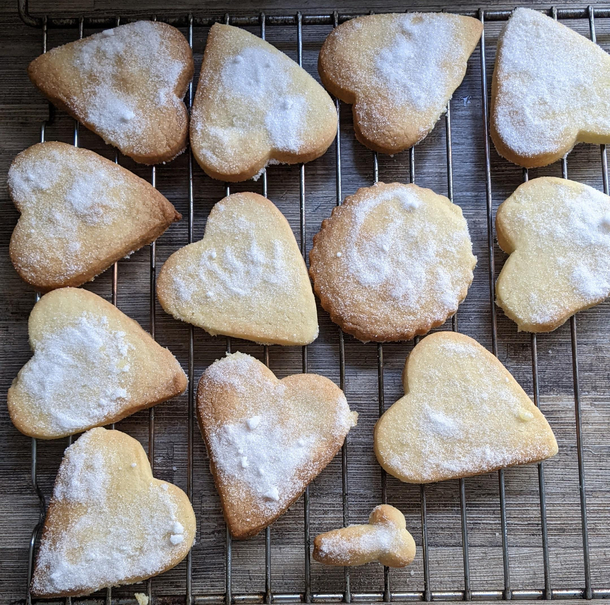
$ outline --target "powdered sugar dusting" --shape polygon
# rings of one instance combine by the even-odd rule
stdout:
[[[284,97],[278,105],[267,113],[265,117],[265,125],[269,134],[273,147],[281,151],[286,151],[297,152],[302,144],[301,135],[306,127],[307,102],[304,96],[291,95]]]
[[[316,471],[314,461],[321,451],[342,440],[355,422],[355,415],[350,411],[343,393],[336,388],[337,400],[323,404],[315,393],[308,396],[306,390],[301,394],[287,388],[286,383],[263,371],[263,365],[248,355],[236,353],[217,361],[208,368],[204,376],[206,389],[220,389],[223,397],[238,396],[242,402],[243,417],[227,422],[210,421],[210,427],[206,426],[207,443],[221,482],[237,501],[253,501],[252,507],[269,514],[282,510],[303,488],[303,478]],[[206,406],[213,403],[206,401]]]
[[[256,137],[262,127],[269,146],[279,151],[297,153],[303,144],[309,108],[306,96],[294,93],[292,70],[298,67],[285,55],[263,48],[252,46],[244,46],[237,55],[227,56],[218,76],[210,73],[209,94],[214,96],[215,102],[226,109],[235,108],[227,115],[219,115],[217,120],[203,119],[196,104],[193,111],[193,120],[201,145],[199,151],[212,164],[221,166],[237,154],[242,153],[246,137]]]
[[[252,295],[263,287],[276,289],[283,292],[290,292],[295,283],[295,276],[288,266],[290,255],[283,240],[276,239],[268,243],[259,241],[254,226],[242,217],[236,217],[235,222],[230,225],[231,239],[225,239],[222,246],[211,248],[203,247],[197,264],[183,265],[173,276],[173,283],[178,296],[182,302],[190,302],[197,291],[204,283],[206,304],[210,306],[221,307],[227,299],[235,297],[242,298]],[[233,246],[234,242],[240,242],[240,249]]]
[[[316,241],[312,255],[312,272],[316,287],[322,295],[332,297],[333,310],[350,322],[369,325],[376,320],[387,327],[395,324],[400,331],[413,324],[413,330],[420,329],[429,322],[442,321],[456,310],[471,280],[475,259],[466,222],[461,215],[447,210],[448,200],[429,200],[418,187],[394,184],[378,186],[359,191],[357,200],[347,202],[332,215],[329,227],[321,232],[322,242]]]
[[[312,436],[302,439],[302,445],[293,443],[282,427],[274,425],[272,418],[267,417],[257,429],[249,429],[246,421],[225,426],[210,435],[209,446],[216,455],[216,466],[219,472],[236,481],[244,483],[259,499],[264,507],[277,508],[290,494],[282,484],[287,478],[288,485],[298,468],[307,463],[310,449],[316,437]],[[283,496],[280,503],[280,488]]]
[[[175,556],[180,544],[191,537],[177,518],[178,508],[173,496],[156,481],[137,478],[133,469],[121,461],[125,454],[109,447],[102,429],[95,429],[85,434],[66,450],[56,481],[49,521],[52,527],[42,538],[32,585],[33,592],[49,595],[75,591],[87,594],[104,587],[118,585],[139,577],[149,577],[164,569]],[[134,480],[134,492],[130,493],[122,489],[120,498],[113,497],[113,490],[119,489],[119,481]],[[54,519],[53,514],[62,515]]]
[[[180,61],[172,58],[171,42],[159,24],[148,21],[137,21],[91,36],[72,46],[71,65],[67,66],[68,73],[66,77],[77,92],[67,100],[82,117],[83,121],[89,124],[109,143],[119,147],[134,146],[137,153],[156,153],[145,135],[148,128],[159,128],[159,124],[151,121],[150,114],[169,107],[174,114],[183,103],[174,90],[187,67]],[[49,52],[66,53],[68,47],[60,47]]]
[[[504,307],[527,329],[538,325],[562,322],[576,311],[600,302],[610,294],[610,235],[607,224],[610,213],[610,197],[588,186],[560,179],[540,178],[524,184],[504,203],[501,215],[504,229],[512,234],[516,248],[501,274],[498,283],[498,293]]]
[[[398,301],[404,308],[409,307],[414,315],[430,301],[424,299],[427,289],[432,291],[441,312],[451,312],[456,309],[463,286],[462,282],[452,283],[451,277],[443,266],[439,266],[439,256],[454,256],[459,250],[472,248],[467,227],[462,218],[461,229],[455,231],[446,238],[435,240],[434,235],[440,224],[429,223],[416,212],[425,202],[418,196],[418,191],[397,184],[392,188],[377,192],[373,187],[371,195],[354,207],[350,236],[352,244],[347,250],[342,263],[362,287],[387,286],[392,300]],[[375,219],[382,223],[381,229],[375,229],[371,224]]]
[[[362,528],[359,533],[352,532],[348,534],[342,531],[329,532],[320,536],[318,550],[323,557],[327,558],[336,565],[344,562],[348,564],[354,555],[361,556],[366,553],[372,555],[376,553],[382,554],[390,552],[394,549],[400,548],[402,542],[399,529],[389,524],[380,524],[372,526],[350,526],[344,529],[351,529],[357,527]]]
[[[579,134],[585,141],[589,132],[610,137],[610,84],[604,74],[610,73],[610,58],[603,50],[575,32],[534,10],[520,8],[515,10],[504,31],[494,75],[497,88],[492,119],[500,140],[513,152],[524,157],[557,152]]]
[[[424,411],[427,424],[432,427],[432,430],[438,434],[447,437],[455,437],[462,430],[461,423],[456,419],[443,413],[443,411],[435,410],[433,408],[427,407]]]
[[[176,317],[202,327],[212,334],[227,334],[264,342],[303,344],[311,342],[317,334],[317,319],[314,299],[304,262],[289,225],[278,211],[270,202],[254,194],[236,193],[216,204],[209,216],[203,240],[179,250],[166,263],[158,279],[163,306]]]
[[[440,114],[446,105],[448,92],[448,83],[462,71],[460,60],[463,52],[461,48],[459,22],[453,20],[440,18],[435,14],[414,13],[401,16],[395,24],[396,32],[389,45],[382,48],[375,57],[374,61],[377,84],[398,106],[407,106],[419,112],[430,111]]]
[[[58,183],[60,176],[58,170],[59,166],[62,161],[62,157],[60,153],[54,150],[46,154],[46,157],[34,159],[26,155],[21,157],[20,161],[11,165],[8,174],[7,183],[13,195],[22,200],[26,200],[41,192],[46,192],[52,189]]]
[[[142,91],[126,92],[123,82],[135,73],[146,73],[153,105],[162,106],[167,103],[177,105],[182,102],[173,91],[184,68],[181,62],[169,58],[170,54],[168,42],[164,40],[154,23],[145,20],[115,28],[113,35],[91,36],[80,46],[74,57],[74,66],[85,79],[84,93],[87,99],[85,115],[105,140],[120,146],[129,143],[150,125],[146,116],[139,110]]]
[[[206,369],[205,374],[206,379],[213,388],[227,388],[241,396],[249,394],[251,386],[260,391],[273,391],[279,387],[272,378],[260,371],[259,362],[252,356],[240,353],[235,353],[218,360]],[[246,418],[245,422],[251,418],[261,416],[254,415]],[[244,380],[247,375],[248,381]]]
[[[486,472],[507,466],[547,458],[557,451],[548,426],[527,396],[492,355],[469,337],[440,332],[427,337],[418,344],[407,361],[407,395],[392,406],[379,422],[376,435],[376,448],[387,471],[407,481],[425,482]]]
[[[106,191],[110,187],[116,186],[116,182],[97,171],[92,170],[78,175],[66,193],[66,200],[70,205],[75,214],[87,224],[108,224],[112,219],[112,208],[117,205],[115,200],[101,196],[100,192]]]
[[[411,211],[420,207],[422,203],[416,191],[396,184],[392,187],[377,191],[377,195],[366,203],[361,206],[363,214],[376,205],[397,200],[403,209],[407,211]]]
[[[606,261],[604,271],[600,274],[596,274],[588,267],[581,264],[577,265],[572,272],[571,276],[571,280],[579,294],[583,296],[583,298],[596,301],[607,297],[610,292],[610,272],[608,272],[608,264]],[[606,246],[606,254],[608,250],[608,246]]]
[[[58,330],[46,334],[36,343],[34,357],[20,370],[15,387],[26,402],[35,426],[44,426],[46,431],[62,433],[101,423],[107,418],[116,413],[129,401],[130,365],[129,352],[133,348],[124,332],[111,328],[107,318],[85,312]]]
[[[11,255],[20,273],[27,279],[39,280],[44,278],[52,284],[61,284],[91,270],[123,246],[136,244],[142,232],[155,228],[164,220],[154,200],[142,200],[145,190],[135,177],[123,169],[90,152],[59,143],[45,143],[30,148],[19,155],[11,166],[8,176],[9,190],[16,206],[22,214],[11,245]]]
[[[354,115],[360,140],[374,149],[379,148],[391,154],[415,145],[431,131],[466,72],[468,58],[479,39],[481,26],[474,19],[456,15],[432,13],[421,13],[369,15],[350,20],[336,28],[328,37],[320,55],[320,72],[324,81],[348,103],[354,103]]]
[[[91,443],[91,432],[87,432],[77,442],[79,447],[71,446],[66,452],[59,471],[53,494],[54,499],[58,502],[85,504],[96,502],[102,505],[106,502],[107,493],[110,481],[106,458],[102,451],[88,447]]]
[[[36,154],[24,154],[19,161],[11,166],[8,176],[8,184],[22,211],[35,206],[40,215],[40,221],[45,219],[45,211],[54,213],[56,228],[46,237],[73,237],[75,228],[81,223],[88,225],[109,224],[117,218],[117,210],[125,200],[127,183],[120,170],[108,170],[96,163],[78,162],[81,158],[63,150],[46,148],[43,157]],[[65,204],[52,204],[47,198],[63,197]]]

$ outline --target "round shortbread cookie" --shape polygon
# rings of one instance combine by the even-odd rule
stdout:
[[[304,261],[291,228],[286,219],[271,201],[255,193],[245,192],[230,195],[216,204],[208,217],[204,238],[179,250],[170,256],[162,268],[157,281],[157,295],[164,310],[177,318],[200,327],[213,335],[222,334],[266,344],[303,345],[311,343],[318,335],[317,311],[314,297]]]
[[[48,142],[35,145],[20,153],[11,164],[8,175],[9,192],[21,216],[12,234],[9,251],[14,266],[23,279],[41,291],[67,286],[78,286],[92,279],[117,261],[155,240],[174,222],[181,218],[171,203],[150,184],[123,168],[91,151],[58,142]]]
[[[610,56],[596,44],[555,20],[531,9],[517,8],[499,38],[492,85],[490,133],[499,154],[514,163],[529,168],[544,166],[560,159],[578,142],[597,143],[610,143]]]
[[[404,396],[390,407],[376,423],[374,435],[374,447],[378,461],[387,472],[402,481],[410,483],[427,483],[481,474],[509,466],[540,461],[557,454],[557,442],[546,419],[498,359],[472,338],[453,332],[444,331],[431,334],[417,344],[407,359],[403,374]]]
[[[234,353],[214,362],[202,375],[197,392],[198,420],[208,450],[211,470],[219,493],[224,514],[233,537],[240,539],[253,536],[282,515],[299,497],[308,485],[327,465],[340,449],[350,428],[356,425],[357,414],[350,411],[344,393],[329,379],[313,374],[297,374],[279,380],[264,364],[249,355]]]
[[[466,73],[468,59],[479,41],[483,28],[478,19],[445,13],[372,14],[349,20],[333,30],[324,43],[319,56],[319,72],[324,86],[339,99],[353,105],[354,128],[357,139],[366,146],[378,152],[393,154],[411,147],[428,135],[446,108],[447,104]]]
[[[8,391],[7,400],[9,414],[14,425],[24,434],[41,439],[53,439],[77,433],[93,427],[112,423],[182,393],[187,387],[187,378],[176,359],[169,350],[162,347],[133,320],[96,294],[81,289],[65,288],[52,291],[41,298],[31,312],[28,325],[30,342],[34,355],[19,372]]]
[[[243,181],[259,175],[266,165],[273,163],[286,163],[291,164],[311,161],[324,154],[334,139],[337,131],[337,114],[330,96],[308,73],[286,55],[264,40],[240,28],[216,23],[209,32],[200,76],[191,116],[190,141],[195,158],[204,171],[213,178],[228,181]]]
[[[32,595],[43,598],[87,595],[102,588],[137,583],[166,571],[177,565],[188,553],[195,539],[196,523],[194,512],[186,494],[176,486],[154,478],[146,453],[138,441],[119,431],[96,428],[86,433],[66,450],[56,479],[52,498],[45,522],[31,585]]]
[[[333,210],[331,218],[324,221],[310,252],[310,273],[323,307],[343,330],[363,341],[388,341],[409,340],[439,325],[456,312],[459,304],[465,297],[473,278],[473,270],[476,263],[466,222],[459,207],[431,190],[412,185],[380,183],[372,187],[362,188]]]
[[[524,183],[499,207],[496,219],[497,236],[500,247],[510,255],[502,269],[496,284],[497,303],[511,319],[517,323],[518,329],[531,332],[547,332],[557,328],[576,312],[598,304],[610,295],[610,197],[588,186],[565,179],[542,177]]]
[[[138,21],[117,27],[53,49],[34,60],[28,67],[28,73],[35,86],[51,101],[126,155],[141,163],[153,164],[169,161],[185,150],[188,125],[188,113],[183,99],[193,75],[193,57],[188,42],[179,30],[165,23],[148,21]]]

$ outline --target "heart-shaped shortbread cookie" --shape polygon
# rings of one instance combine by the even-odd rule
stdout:
[[[34,60],[27,69],[30,79],[49,100],[70,114],[124,154],[145,165],[169,161],[185,149],[188,124],[188,113],[182,100],[193,75],[193,59],[191,50],[185,38],[176,28],[161,22],[139,21],[117,27],[53,49]]]
[[[413,561],[416,551],[416,546],[411,534],[407,531],[405,517],[399,510],[391,506],[384,504],[376,507],[372,512],[366,525],[352,525],[318,535],[314,541],[314,547],[313,558],[318,561],[327,565],[342,566],[353,566],[362,565],[375,561],[389,567],[405,567]]]
[[[405,395],[385,412],[375,426],[374,445],[378,461],[388,473],[407,483],[426,483],[475,475],[514,465],[536,462],[557,454],[557,443],[546,419],[499,360],[473,339],[455,332],[438,332],[424,338],[413,350],[407,360],[403,375]]]
[[[311,343],[317,336],[318,330],[316,306],[306,267],[289,224],[279,210],[268,199],[253,193],[245,192],[230,195],[216,204],[208,217],[204,238],[175,252],[165,263],[158,277],[157,294],[162,307],[174,317],[203,328],[212,335],[222,334],[267,344],[302,345]]]
[[[263,364],[249,355],[235,353],[213,363],[205,372],[200,381],[197,395],[199,424],[208,449],[211,468],[229,529],[235,538],[241,539],[253,536],[282,515],[299,497],[308,485],[326,466],[340,449],[349,430],[356,424],[357,414],[350,411],[343,392],[327,378],[312,374],[293,375],[280,380]]]
[[[11,238],[10,249],[11,260],[22,278],[41,291],[68,286],[79,286],[110,267],[113,263],[156,239],[175,221],[181,218],[169,201],[147,182],[112,162],[90,151],[57,142],[49,142],[35,145],[20,153],[11,165],[8,176],[9,191],[16,207],[22,214]]]
[[[20,371],[8,391],[7,402],[11,419],[17,428],[26,435],[43,439],[57,438],[118,421],[127,416],[178,395],[186,389],[187,379],[178,362],[170,351],[160,346],[135,322],[99,296],[82,289],[64,288],[47,293],[34,307],[29,318],[29,336],[34,355]]]
[[[519,330],[534,332],[546,332],[556,329],[575,313],[599,303],[610,295],[610,197],[588,186],[564,179],[543,177],[523,183],[498,209],[496,224],[498,240],[501,248],[510,255],[503,268],[496,284],[497,303],[511,319],[517,323]]]
[[[548,165],[564,156],[577,142],[598,143],[610,143],[610,56],[596,44],[555,20],[531,9],[517,8],[499,38],[492,87],[490,132],[498,153],[510,161],[528,168]]]
[[[472,18],[445,13],[374,14],[349,20],[333,30],[324,43],[319,56],[319,72],[324,86],[339,99],[353,105],[354,128],[357,139],[366,146],[376,151],[393,154],[411,147],[423,139],[432,130],[453,94],[464,78],[469,57],[478,43],[483,28],[481,22]]]
[[[268,163],[286,163],[291,164],[311,161],[324,154],[334,139],[337,129],[337,117],[335,108],[329,95],[306,71],[275,47],[245,30],[227,25],[215,24],[209,32],[198,86],[192,110],[190,130],[190,143],[196,159],[204,171],[212,177],[226,181],[241,181],[257,176]]]
[[[196,525],[194,512],[186,494],[174,485],[154,478],[145,452],[138,441],[121,432],[98,428],[88,431],[66,450],[56,480],[44,527],[31,586],[32,595],[45,598],[87,595],[102,588],[135,583],[164,572],[177,565],[188,553],[195,537]]]
[[[414,185],[378,183],[372,187],[360,189],[332,211],[332,217],[323,222],[310,253],[310,273],[322,305],[341,328],[361,340],[382,342],[412,339],[416,335],[424,334],[454,314],[473,280],[473,270],[476,263],[466,221],[460,208],[445,197]]]

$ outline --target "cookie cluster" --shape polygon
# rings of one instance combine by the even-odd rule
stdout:
[[[154,478],[142,445],[122,432],[101,428],[185,392],[188,380],[176,358],[119,309],[80,287],[129,254],[156,240],[181,216],[161,193],[126,169],[90,151],[53,141],[27,148],[13,160],[7,185],[20,217],[11,238],[10,255],[17,272],[42,295],[30,314],[29,333],[33,356],[19,372],[8,393],[8,409],[14,425],[25,435],[47,440],[85,432],[66,452],[58,473],[33,575],[31,593],[41,597],[81,596],[107,586],[134,583],[171,569],[188,554],[196,534],[195,516],[188,497],[175,486]],[[337,134],[337,111],[329,93],[352,106],[355,138],[374,151],[392,154],[414,146],[431,132],[461,82],[484,27],[476,19],[444,13],[411,13],[357,17],[335,28],[322,46],[318,64],[322,86],[285,53],[241,28],[217,24],[210,29],[190,117],[183,99],[194,73],[192,50],[179,30],[162,23],[139,20],[54,49],[35,59],[27,70],[33,83],[48,99],[137,163],[169,162],[185,150],[188,136],[194,159],[210,177],[228,182],[257,179],[268,165],[311,162],[325,153]],[[332,321],[360,341],[395,342],[426,335],[456,313],[474,278],[476,259],[463,210],[444,196],[412,184],[378,183],[347,196],[314,236],[309,271],[287,220],[270,200],[251,192],[234,193],[219,201],[208,216],[204,238],[173,253],[159,272],[156,295],[166,313],[215,335],[225,335],[268,345],[304,346],[319,336],[315,293]],[[278,378],[257,359],[238,351],[214,362],[202,374],[197,391],[197,416],[229,531],[238,540],[255,535],[283,514],[333,459],[358,421],[342,390],[324,376],[302,374]],[[401,481],[419,484],[469,476],[549,458],[557,453],[557,443],[548,422],[500,361],[472,338],[453,332],[437,332],[422,339],[407,358],[403,378],[405,395],[385,412],[374,429],[374,450],[380,466]],[[610,69],[610,57],[596,45],[537,11],[517,8],[500,37],[492,90],[491,135],[500,155],[525,167],[544,166],[563,156],[577,142],[610,143],[610,90],[601,75]],[[610,293],[610,198],[591,187],[547,176],[522,184],[497,210],[498,245],[510,255],[496,283],[497,303],[522,331],[553,331],[576,312],[603,301]],[[327,565],[360,565],[373,561],[402,568],[413,561],[416,547],[401,511],[384,504],[374,509],[368,523],[337,529],[315,537],[313,558]]]

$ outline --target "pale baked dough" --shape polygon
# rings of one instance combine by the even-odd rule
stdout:
[[[403,514],[397,508],[384,504],[376,507],[372,512],[366,525],[352,525],[318,535],[314,540],[313,558],[317,561],[327,565],[340,566],[356,566],[376,561],[387,567],[405,567],[413,561],[416,551],[416,546],[413,538],[406,528],[406,522]]]
[[[55,141],[35,145],[20,153],[12,163],[8,175],[8,188],[14,203],[21,215],[11,237],[10,254],[13,264],[22,278],[39,290],[44,291],[60,287],[82,285],[110,267],[113,263],[155,240],[174,222],[181,218],[171,203],[147,182],[123,168],[91,151]]]
[[[462,81],[466,72],[468,59],[477,45],[483,29],[480,20],[447,13],[410,13],[370,15],[349,20],[333,30],[323,44],[319,57],[319,72],[324,86],[339,99],[353,105],[354,130],[358,140],[375,151],[393,154],[413,146],[428,135],[445,109],[454,92]]]
[[[166,311],[179,319],[200,327],[213,335],[222,334],[267,344],[302,345],[311,343],[318,335],[317,310],[306,267],[289,224],[281,213],[269,200],[255,193],[245,192],[230,195],[216,204],[208,216],[204,238],[177,251],[169,257],[158,276],[157,292],[160,303]]]
[[[88,595],[102,588],[135,583],[164,572],[177,565],[188,553],[195,537],[196,523],[194,512],[186,494],[176,486],[154,478],[146,453],[138,441],[119,431],[96,428],[86,433],[66,450],[56,480],[42,535],[31,586],[33,596],[46,598]]]
[[[213,178],[228,181],[241,181],[256,177],[268,163],[286,163],[291,164],[311,161],[323,155],[334,139],[337,131],[337,114],[331,99],[324,89],[303,69],[286,55],[267,42],[243,29],[215,23],[209,32],[200,76],[191,116],[190,141],[195,158],[204,171]]]
[[[490,133],[499,154],[514,163],[529,168],[545,166],[561,158],[578,142],[595,143],[610,143],[610,56],[596,44],[566,26],[534,10],[518,7],[506,25],[499,39],[492,84]]]
[[[185,149],[188,123],[188,114],[183,99],[193,75],[193,57],[188,42],[179,30],[162,22],[137,21],[98,33],[83,39],[53,49],[37,58],[29,65],[28,73],[35,86],[54,104],[67,112],[124,154],[141,163],[154,164],[171,160]]]
[[[481,474],[514,465],[536,462],[557,454],[557,443],[546,419],[499,360],[473,339],[457,333],[444,331],[429,335],[417,344],[407,359],[403,375],[405,395],[387,410],[376,424],[374,435],[374,448],[379,463],[390,474],[407,483],[426,483]]]
[[[610,197],[588,186],[564,179],[549,177],[542,177],[524,183],[499,207],[496,219],[496,228],[499,245],[509,256],[496,283],[496,300],[507,316],[517,323],[518,329],[531,332],[546,332],[556,329],[575,313],[600,303],[610,295]]]
[[[459,207],[433,191],[413,185],[379,183],[372,187],[362,188],[333,210],[331,218],[324,221],[310,251],[310,273],[323,307],[343,330],[363,341],[388,341],[409,340],[439,325],[456,312],[459,304],[465,297],[473,278],[473,270],[476,263],[466,222]]]
[[[34,355],[20,371],[9,389],[7,399],[9,414],[15,426],[26,435],[43,439],[58,438],[117,421],[142,409],[148,408],[183,392],[187,385],[186,376],[172,353],[158,344],[138,324],[101,297],[82,289],[64,288],[49,292],[37,302],[30,315],[28,326],[30,342]]]
[[[292,375],[280,380],[262,363],[249,355],[235,353],[213,363],[204,373],[198,385],[197,406],[199,423],[208,451],[211,469],[229,529],[234,538],[241,539],[253,536],[281,516],[301,495],[307,486],[327,465],[340,449],[349,430],[356,424],[357,414],[350,411],[344,393],[327,378],[313,374]]]

